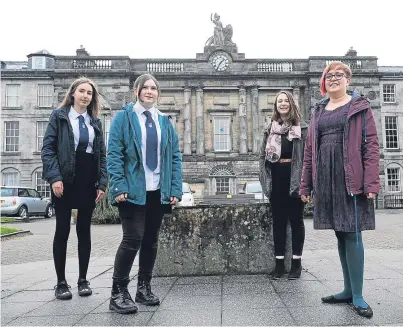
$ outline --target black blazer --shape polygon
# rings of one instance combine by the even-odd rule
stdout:
[[[43,177],[50,185],[57,181],[61,181],[69,183],[73,183],[75,172],[75,153],[74,136],[68,115],[70,108],[58,108],[52,112],[49,123],[44,136],[41,154],[43,165]],[[100,120],[90,116],[90,124],[94,129],[95,135],[93,147],[94,157],[97,169],[97,188],[105,191],[107,185],[106,154],[105,144],[102,129],[102,125]]]

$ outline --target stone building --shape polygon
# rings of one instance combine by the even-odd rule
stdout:
[[[382,162],[380,174],[382,179],[383,190],[378,199],[378,206],[383,207],[384,195],[402,195],[403,143],[403,110],[401,104],[403,97],[402,67],[378,67],[376,57],[361,57],[351,48],[345,56],[325,57],[314,56],[304,59],[248,59],[244,53],[238,52],[237,45],[232,42],[232,28],[228,24],[224,29],[224,35],[214,35],[207,41],[203,51],[188,59],[135,59],[124,56],[92,56],[81,46],[75,56],[54,56],[45,50],[28,55],[28,62],[2,62],[2,78],[1,83],[2,105],[1,119],[2,125],[1,149],[2,163],[2,185],[18,184],[34,186],[45,196],[49,196],[49,187],[41,178],[41,163],[40,152],[43,136],[50,113],[61,101],[70,83],[78,76],[87,76],[98,84],[102,97],[102,117],[106,140],[111,120],[115,113],[132,100],[133,82],[140,74],[151,73],[160,81],[162,93],[158,108],[171,116],[179,137],[183,160],[184,180],[190,183],[199,199],[204,195],[227,193],[236,194],[245,182],[258,179],[258,154],[264,126],[270,121],[275,95],[279,90],[288,90],[293,94],[301,109],[305,119],[309,120],[312,107],[322,98],[319,89],[319,79],[326,64],[335,60],[341,60],[350,66],[353,72],[351,87],[358,90],[369,98],[375,114],[379,135],[382,142]]]

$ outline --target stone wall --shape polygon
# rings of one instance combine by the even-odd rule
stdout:
[[[176,208],[171,215],[165,217],[160,233],[158,254],[154,272],[155,276],[174,276],[224,274],[268,273],[274,268],[275,262],[272,229],[272,218],[269,204],[252,204],[248,205],[220,205],[186,208]],[[287,243],[286,263],[291,260],[290,247]]]

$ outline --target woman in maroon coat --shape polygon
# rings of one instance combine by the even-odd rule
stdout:
[[[304,161],[300,189],[301,199],[305,202],[309,202],[313,194],[314,208],[314,229],[334,229],[338,240],[338,248],[344,279],[344,290],[340,293],[322,298],[323,303],[350,303],[359,315],[370,318],[373,314],[371,307],[365,302],[362,296],[364,261],[364,250],[362,240],[361,231],[375,229],[375,217],[373,201],[380,189],[379,176],[379,143],[373,114],[368,100],[354,92],[352,96],[346,93],[352,74],[350,68],[341,62],[334,62],[325,67],[320,83],[322,95],[328,94],[329,97],[320,102],[313,111],[304,152]]]

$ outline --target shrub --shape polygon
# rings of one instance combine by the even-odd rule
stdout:
[[[105,193],[101,201],[97,205],[94,211],[92,219],[92,223],[95,224],[117,224],[121,222],[119,217],[118,210],[116,207],[112,206],[109,200],[109,184],[106,189]]]

